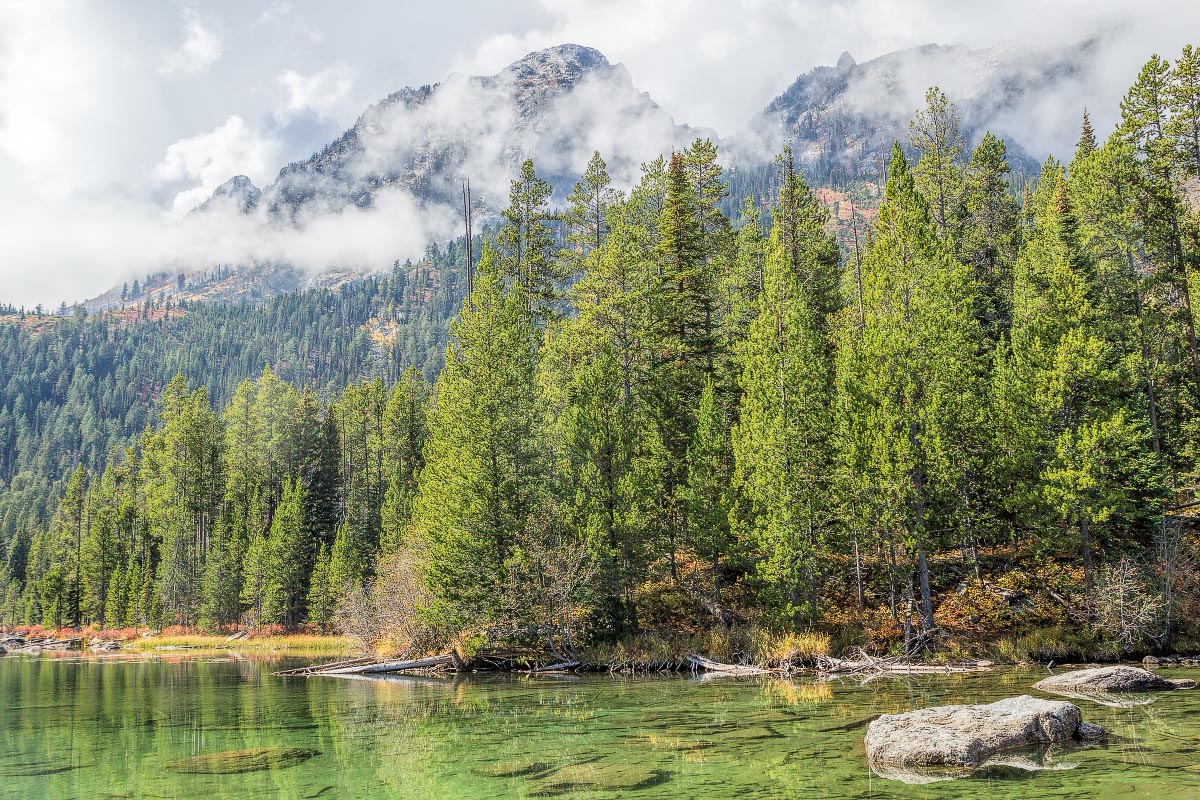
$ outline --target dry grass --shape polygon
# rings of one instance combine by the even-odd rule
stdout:
[[[752,631],[751,637],[754,650],[755,663],[775,666],[785,664],[812,664],[818,656],[830,655],[831,641],[829,634],[818,632],[807,632],[775,634],[765,631]]]
[[[584,649],[583,660],[594,664],[627,665],[650,669],[683,664],[686,655],[694,653],[723,663],[750,663],[767,667],[810,664],[820,655],[827,655],[830,651],[830,638],[826,633],[810,632],[778,634],[759,627],[736,627],[731,629],[715,628],[698,633],[648,632],[626,637],[615,643],[596,645]]]
[[[158,635],[141,638],[127,642],[124,646],[139,652],[148,652],[163,648],[185,648],[199,650],[221,650],[232,649],[240,651],[267,652],[287,654],[318,655],[346,655],[352,653],[352,643],[344,637],[309,634],[285,634],[251,637],[230,642],[225,635],[185,634]]]

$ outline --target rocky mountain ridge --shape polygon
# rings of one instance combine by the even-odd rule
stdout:
[[[348,131],[307,159],[284,166],[275,181],[260,191],[240,176],[221,186],[202,209],[240,204],[245,214],[261,209],[271,217],[297,221],[308,215],[353,206],[364,209],[375,207],[384,191],[405,190],[420,202],[460,205],[461,180],[469,176],[484,202],[499,203],[506,197],[508,176],[524,158],[535,158],[542,173],[558,187],[568,189],[596,148],[604,151],[612,172],[634,174],[639,164],[702,133],[676,123],[660,106],[636,88],[626,68],[610,62],[596,49],[569,44],[531,53],[494,75],[478,77],[452,75],[440,84],[399,90],[368,108]]]

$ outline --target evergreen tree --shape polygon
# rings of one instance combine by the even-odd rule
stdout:
[[[713,309],[711,274],[705,264],[705,240],[696,196],[689,181],[683,156],[673,153],[667,175],[667,191],[658,225],[659,242],[658,255],[659,273],[658,288],[652,300],[655,317],[653,370],[650,409],[663,453],[661,462],[663,494],[657,515],[672,572],[675,576],[677,548],[687,531],[686,505],[680,494],[686,483],[686,456],[695,427],[695,410],[706,376],[712,376],[715,364],[715,344],[711,324]]]
[[[962,183],[961,159],[965,148],[960,133],[960,118],[955,106],[939,88],[933,87],[926,92],[926,108],[918,111],[910,125],[910,144],[920,157],[912,173],[918,188],[931,204],[933,217],[939,236],[946,238],[955,222],[954,213]]]
[[[1172,71],[1172,79],[1167,88],[1167,99],[1172,116],[1167,125],[1167,133],[1174,142],[1179,158],[1182,173],[1193,177],[1200,176],[1200,49],[1186,44]]]
[[[957,233],[956,251],[972,270],[977,288],[976,312],[987,343],[993,345],[1007,335],[1012,315],[1012,270],[1020,242],[1020,213],[1010,190],[1008,177],[1011,171],[1007,162],[1005,142],[988,132],[975,149],[966,170],[961,195],[961,225]]]
[[[928,554],[940,544],[946,504],[962,481],[963,451],[980,411],[971,404],[978,395],[979,330],[974,318],[972,283],[967,269],[948,254],[898,144],[893,152],[877,229],[862,265],[863,317],[843,330],[837,367],[843,496],[849,517],[869,520],[869,527],[881,532],[892,578],[890,594],[894,615],[908,633],[908,612],[898,607],[898,547],[912,554],[919,583],[921,627],[927,630],[934,626]]]
[[[428,389],[423,379],[415,369],[408,369],[392,389],[384,413],[383,424],[384,452],[384,477],[387,485],[381,513],[382,532],[381,536],[382,550],[392,552],[401,543],[404,531],[410,519],[417,486],[417,479],[424,462],[423,450],[428,436],[427,410]]]
[[[1130,382],[1118,351],[1104,334],[1105,317],[1097,305],[1095,262],[1080,247],[1076,221],[1063,176],[1054,173],[1041,179],[1054,181],[1053,200],[1047,205],[1018,260],[1011,355],[998,371],[1003,447],[1015,462],[1012,502],[1030,527],[1040,527],[1038,515],[1053,511],[1076,533],[1084,571],[1084,597],[1089,609],[1093,600],[1095,526],[1136,505],[1132,499],[1151,499],[1156,491],[1151,469],[1140,457],[1126,464],[1133,472],[1114,471],[1104,463],[1105,446],[1121,452],[1149,451],[1147,430],[1122,407]]]
[[[317,626],[321,630],[328,630],[332,628],[338,595],[331,578],[331,566],[330,551],[328,545],[322,545],[318,553],[311,576],[309,592],[307,598],[307,618],[310,623]]]
[[[802,184],[794,184],[780,199],[793,207],[778,214],[768,247],[764,275],[765,286],[758,312],[740,352],[742,367],[739,421],[733,433],[737,485],[748,499],[747,536],[756,556],[758,578],[764,584],[767,601],[786,616],[798,620],[804,600],[811,599],[810,616],[817,614],[817,575],[834,511],[831,495],[834,462],[832,444],[832,360],[819,308],[828,299],[824,281],[812,279],[836,268],[836,251],[830,248],[816,201]],[[796,179],[785,179],[785,188]]]
[[[620,198],[620,193],[611,187],[611,182],[606,163],[597,150],[593,155],[582,177],[574,186],[572,193],[567,197],[568,209],[567,220],[570,225],[566,262],[581,265],[593,254],[599,254],[608,232],[609,224],[607,219],[609,210]]]
[[[502,213],[505,223],[499,232],[497,240],[499,251],[498,265],[504,276],[520,284],[530,311],[537,320],[545,320],[558,315],[555,308],[560,282],[566,277],[554,253],[554,236],[549,224],[551,215],[546,204],[553,190],[548,183],[537,176],[532,160],[526,160],[522,164],[519,176],[511,182],[509,205]]]
[[[221,435],[218,418],[211,408],[206,390],[201,388],[189,393],[182,376],[177,376],[166,389],[162,398],[161,429],[147,436],[144,446],[144,472],[145,515],[152,536],[159,543],[161,558],[158,567],[160,610],[164,622],[188,625],[197,622],[200,602],[201,579],[215,515],[216,503],[221,491],[220,450]]]
[[[262,621],[291,627],[296,625],[303,619],[309,590],[308,582],[315,554],[309,526],[304,516],[305,501],[303,483],[298,479],[286,481],[283,495],[274,515],[268,537],[262,606]]]
[[[1197,345],[1182,224],[1182,202],[1176,183],[1177,175],[1175,142],[1169,134],[1171,71],[1169,63],[1155,55],[1143,67],[1121,104],[1122,116],[1119,131],[1138,157],[1138,188],[1142,206],[1144,245],[1155,268],[1173,289],[1178,307],[1177,313],[1185,333],[1193,381],[1200,385],[1200,350]]]
[[[528,530],[545,490],[543,453],[539,439],[536,382],[536,337],[522,283],[507,289],[502,285],[493,253],[485,247],[471,304],[463,308],[452,327],[452,339],[435,389],[437,401],[431,415],[431,435],[425,450],[426,464],[419,477],[412,529],[423,543],[423,575],[443,617],[453,625],[477,627],[497,619],[503,583],[519,537]]]

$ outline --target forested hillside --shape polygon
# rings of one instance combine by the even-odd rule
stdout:
[[[440,368],[448,324],[466,288],[459,276],[463,261],[461,241],[440,250],[432,247],[420,263],[397,265],[391,274],[361,278],[335,289],[317,289],[277,296],[264,304],[179,302],[170,297],[134,298],[120,311],[62,316],[9,310],[0,320],[0,541],[9,546],[27,547],[31,531],[48,523],[63,482],[79,466],[96,473],[138,438],[151,423],[171,377],[181,374],[193,388],[203,386],[214,404],[224,405],[243,381],[271,368],[281,379],[325,397],[350,384],[376,377],[392,382],[410,365],[432,380]]]
[[[1010,654],[1139,651],[1199,637],[1200,577],[1186,507],[1195,481],[1200,368],[1191,298],[1200,245],[1200,220],[1184,189],[1200,172],[1200,53],[1188,47],[1175,64],[1151,58],[1124,99],[1120,126],[1101,140],[1084,114],[1078,147],[1067,161],[1047,160],[1034,187],[1013,188],[1004,141],[989,134],[968,152],[954,106],[935,88],[911,124],[913,163],[894,145],[879,214],[843,256],[830,215],[783,151],[767,231],[751,203],[738,229],[721,210],[729,188],[708,140],[644,165],[641,181],[626,194],[614,190],[598,153],[562,211],[549,209],[550,189],[527,160],[513,186],[501,229],[485,241],[432,386],[399,355],[381,356],[349,308],[372,308],[372,292],[406,296],[396,277],[358,285],[346,294],[278,299],[262,315],[298,305],[296,335],[253,363],[218,334],[180,363],[165,358],[146,395],[166,384],[155,419],[105,469],[74,429],[93,430],[120,404],[77,384],[103,360],[46,370],[47,378],[7,391],[6,424],[37,431],[7,447],[24,474],[64,477],[66,486],[48,524],[7,521],[3,620],[57,625],[342,625],[371,642],[411,651],[503,641],[541,646],[570,658],[583,645],[651,631],[755,630],[777,636],[808,630],[910,654],[1005,642]],[[44,363],[66,363],[84,337],[160,336],[165,350],[189,351],[175,326],[250,310],[187,310],[148,327],[77,318],[31,336]],[[36,400],[53,392],[79,392],[77,416],[42,422]],[[138,375],[111,376],[112,394],[139,391]],[[133,418],[108,440],[131,437],[144,420]],[[60,441],[51,467],[36,459]],[[43,371],[20,363],[20,381]]]

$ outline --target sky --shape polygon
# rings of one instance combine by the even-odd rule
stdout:
[[[162,265],[202,263],[238,252],[205,249],[214,232],[182,234],[186,213],[232,175],[246,174],[262,187],[288,162],[306,157],[350,126],[367,105],[406,85],[437,83],[451,73],[490,74],[532,50],[566,41],[592,46],[628,68],[635,82],[679,121],[733,135],[799,75],[848,51],[860,62],[894,50],[929,43],[1053,48],[1079,40],[1097,29],[1121,31],[1087,100],[1104,122],[1150,52],[1171,56],[1200,28],[1200,4],[1190,0],[1019,0],[980,3],[964,0],[448,0],[436,3],[293,0],[105,0],[3,0],[0,4],[0,302],[31,306],[74,302]],[[407,206],[378,250],[418,253],[435,229]],[[339,217],[320,225],[322,254],[333,260],[356,258],[335,247],[338,238],[384,236],[369,220]],[[314,249],[311,239],[281,244],[278,256]]]

